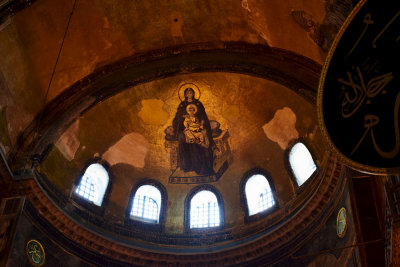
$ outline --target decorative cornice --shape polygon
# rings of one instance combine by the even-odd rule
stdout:
[[[37,1],[38,0],[5,0],[0,7],[0,28],[3,23],[4,23],[12,17],[17,13],[33,4],[33,3]]]
[[[54,205],[41,189],[35,181],[26,181],[26,188],[30,202],[25,209],[26,214],[44,232],[53,240],[72,253],[85,260],[101,266],[105,265],[122,266],[140,265],[144,266],[157,265],[173,265],[177,262],[184,264],[200,263],[213,266],[264,263],[274,263],[288,256],[301,246],[322,226],[334,207],[342,192],[345,184],[344,171],[344,165],[339,162],[332,156],[328,161],[323,172],[323,178],[311,197],[300,209],[288,214],[288,218],[274,226],[262,229],[256,234],[251,237],[252,241],[248,240],[234,247],[222,249],[216,252],[202,253],[174,253],[150,251],[121,244],[94,233],[86,229],[72,220]],[[233,233],[233,238],[238,238],[241,232]]]
[[[334,206],[344,184],[342,175],[344,166],[332,157],[327,162],[308,190],[301,193],[302,201],[295,200],[280,208],[270,215],[250,224],[227,229],[218,229],[211,233],[187,233],[183,235],[176,235],[153,232],[136,235],[140,229],[132,233],[117,225],[111,230],[101,225],[103,219],[95,216],[86,218],[87,210],[80,215],[77,210],[72,212],[68,211],[70,201],[44,179],[36,177],[38,181],[26,181],[29,200],[25,210],[26,214],[38,228],[67,250],[81,258],[99,266],[166,265],[203,263],[216,266],[275,262],[286,257],[305,242],[323,223]],[[46,105],[39,126],[39,132],[35,135],[37,119],[22,133],[10,156],[14,171],[21,167],[18,161],[27,155],[36,155],[39,163],[46,155],[47,151],[71,123],[97,103],[133,86],[155,80],[182,74],[205,72],[230,72],[251,75],[279,83],[293,90],[310,102],[314,103],[321,66],[311,60],[288,51],[264,46],[241,43],[202,43],[169,48],[136,55],[97,69],[90,75],[77,82]],[[164,241],[154,242],[145,238],[150,235]]]

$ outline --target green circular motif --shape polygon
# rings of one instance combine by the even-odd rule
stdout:
[[[337,220],[337,234],[339,238],[343,238],[345,236],[347,229],[348,224],[347,223],[347,215],[346,210],[343,206],[339,211],[338,213]]]
[[[26,247],[26,254],[29,261],[32,265],[37,266],[41,266],[44,264],[45,260],[45,254],[43,246],[37,241],[35,240],[31,240],[27,242]]]

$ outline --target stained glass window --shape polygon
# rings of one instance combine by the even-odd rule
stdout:
[[[159,190],[155,187],[151,185],[143,185],[139,187],[134,196],[132,207],[130,214],[131,218],[137,220],[145,221],[146,222],[159,223],[160,212],[161,204],[161,194]]]
[[[307,148],[304,144],[299,142],[294,145],[291,150],[289,154],[289,160],[292,170],[297,182],[298,186],[300,186],[316,171],[317,167],[312,157],[312,156]]]
[[[275,202],[272,190],[266,177],[260,174],[255,174],[248,179],[245,186],[245,192],[246,196],[249,215],[253,215],[268,209],[274,206]]]
[[[97,206],[101,206],[104,196],[106,190],[109,182],[109,177],[107,172],[102,165],[96,163],[90,165],[86,170],[81,180],[79,185],[76,189],[75,192],[84,199],[91,202]]]
[[[220,225],[220,211],[218,202],[217,198],[214,193],[208,190],[204,190],[195,194],[192,198],[190,202],[190,228],[200,228],[215,227]]]

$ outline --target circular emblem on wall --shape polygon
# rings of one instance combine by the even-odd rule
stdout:
[[[346,210],[343,206],[339,211],[337,217],[337,234],[339,238],[343,238],[345,236],[347,229],[347,215]]]
[[[26,247],[26,254],[29,261],[33,266],[42,266],[45,262],[45,254],[44,249],[40,242],[39,242],[35,240],[31,240],[27,242]]]

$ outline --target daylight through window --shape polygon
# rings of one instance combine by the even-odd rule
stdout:
[[[109,182],[109,177],[107,172],[102,165],[96,163],[90,165],[86,170],[81,180],[79,185],[75,191],[78,195],[87,200],[98,206],[102,205],[103,198]]]
[[[296,143],[292,148],[289,154],[289,161],[298,185],[300,186],[316,171],[317,167],[309,151],[303,143]]]
[[[217,198],[213,192],[206,190],[204,190],[199,192],[193,196],[190,202],[190,228],[198,228],[215,227],[220,225],[220,212]]]
[[[247,202],[248,207],[249,215],[253,215],[263,211],[270,208],[275,205],[275,201],[273,195],[273,193],[266,177],[260,174],[257,174],[250,177],[247,181],[245,187],[245,191]]]
[[[131,218],[148,222],[159,223],[160,210],[161,206],[161,194],[159,190],[155,187],[151,185],[144,185],[140,186],[136,192],[133,200],[132,209],[130,213]]]

